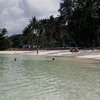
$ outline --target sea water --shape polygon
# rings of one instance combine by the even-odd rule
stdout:
[[[0,55],[0,100],[100,100],[100,62],[99,60],[85,59],[74,58],[60,57],[56,57],[55,60],[52,60],[52,57],[37,56],[13,55]],[[16,61],[14,60],[16,57]]]

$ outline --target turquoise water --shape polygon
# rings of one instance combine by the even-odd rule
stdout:
[[[53,62],[51,59],[53,58],[49,57],[30,56],[14,55],[0,55],[0,100],[100,100],[100,61],[98,60],[86,59],[66,58],[56,58]],[[16,63],[14,60],[15,56],[17,58]]]

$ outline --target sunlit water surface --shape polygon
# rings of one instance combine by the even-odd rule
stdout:
[[[62,57],[56,58],[53,62],[51,57],[28,56],[17,55],[0,55],[0,100],[100,100],[100,61],[98,60],[87,59],[67,58]],[[16,63],[14,60],[15,56],[17,58]]]

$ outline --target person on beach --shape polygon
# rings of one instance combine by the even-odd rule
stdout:
[[[38,45],[36,48],[37,56],[38,54]]]

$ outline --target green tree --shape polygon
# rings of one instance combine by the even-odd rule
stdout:
[[[37,31],[38,26],[36,18],[35,17],[31,19],[29,24],[27,25],[28,26],[24,28],[23,32],[24,40],[24,44],[28,44],[28,45],[32,44],[36,44],[36,37],[38,33],[38,29]]]
[[[97,39],[99,35],[98,36],[97,30],[99,30],[100,26],[99,21],[100,23],[100,4],[99,0],[63,0],[62,4],[61,2],[60,10],[59,10],[61,14],[61,15],[63,18],[68,24],[68,31],[70,35],[70,36],[73,40],[74,41],[78,43],[81,42],[83,42],[85,46],[92,46],[94,45],[95,47],[98,41],[98,39]]]
[[[22,47],[23,45],[24,38],[22,34],[15,34],[17,35],[13,35],[9,37],[10,40],[12,45],[11,46],[15,48]]]
[[[8,37],[9,36],[6,36],[7,31],[4,27],[3,29],[0,29],[0,50],[4,50],[9,48],[10,46],[10,41]]]

